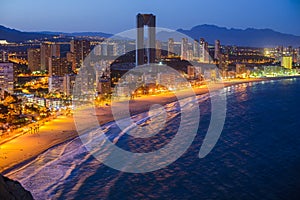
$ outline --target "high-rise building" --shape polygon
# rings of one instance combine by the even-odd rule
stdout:
[[[292,46],[288,46],[288,48],[286,50],[286,55],[291,56],[292,56],[293,52],[293,50]]]
[[[31,48],[27,49],[28,66],[31,71],[31,72],[36,71],[40,71],[41,69],[41,55],[40,48]]]
[[[200,39],[200,43],[199,52],[200,62],[204,62],[205,58],[205,42],[204,38],[202,38]]]
[[[63,92],[64,88],[64,77],[60,76],[50,76],[48,80],[48,87],[49,93],[56,92]]]
[[[101,44],[99,44],[95,46],[93,50],[94,54],[97,56],[101,56],[102,55],[101,51],[102,47],[101,49]]]
[[[43,43],[42,45],[41,43],[41,48],[40,52],[41,56],[41,70],[48,70],[49,68],[49,58],[53,57],[52,56],[51,45],[51,43]]]
[[[293,49],[293,54],[292,55],[293,59],[292,57],[294,63],[297,63],[298,59],[298,53],[297,49]]]
[[[199,41],[195,39],[193,45],[193,55],[194,59],[199,59],[200,53],[200,46]]]
[[[219,40],[215,40],[215,48],[214,55],[214,59],[220,61],[221,56],[220,49],[221,49],[220,45],[220,41]]]
[[[192,48],[189,48],[188,53],[187,60],[191,61],[192,60],[194,59],[194,54]]]
[[[54,57],[60,57],[60,45],[58,44],[52,44],[51,47],[51,56]]]
[[[107,48],[107,55],[110,56],[114,56],[115,52],[114,51],[115,44],[113,43],[108,43]]]
[[[292,61],[292,56],[283,56],[281,62],[281,66],[282,66],[287,69],[292,69],[292,65],[293,59]]]
[[[205,48],[205,62],[208,63],[210,62],[209,46],[208,42],[205,42],[205,46],[204,44]]]
[[[40,55],[41,53],[41,70],[49,70],[49,59],[53,57],[60,57],[60,45],[58,44],[53,43],[49,42],[45,42],[47,43],[42,43],[41,46]]]
[[[181,47],[181,59],[183,60],[187,60],[188,58],[188,39],[186,38],[182,38]]]
[[[209,63],[210,59],[209,52],[208,43],[206,42],[205,41],[202,37],[200,40],[200,62]]]
[[[168,43],[168,57],[169,57],[173,56],[175,52],[174,51],[174,39],[173,38],[169,38]]]
[[[154,63],[156,55],[155,51],[156,45],[156,16],[152,14],[138,14],[137,17],[137,31],[136,52],[136,65],[142,65],[146,63],[144,58],[147,58],[147,63]],[[147,44],[145,49],[144,45],[144,26],[148,26],[148,46]]]
[[[103,42],[101,45],[101,55],[104,56],[108,56],[108,42],[106,41],[107,42]]]
[[[67,58],[59,58],[51,57],[53,58],[49,59],[49,76],[63,76],[72,72],[72,63],[70,62],[68,62]]]
[[[63,81],[63,93],[68,96],[73,94],[73,89],[75,85],[76,75],[74,74],[65,74]]]
[[[102,96],[106,96],[110,94],[111,92],[111,84],[110,77],[106,75],[105,74],[104,72],[98,79],[98,86],[97,91],[98,89],[98,94]]]
[[[297,50],[297,63],[300,64],[300,46]]]
[[[83,62],[86,57],[90,52],[90,41],[84,40],[72,40],[70,44],[71,48],[70,46],[71,53],[73,53],[74,57],[74,62],[76,63],[73,63],[73,70],[80,68],[83,63]]]
[[[3,97],[4,92],[8,92],[9,94],[13,94],[14,90],[14,70],[13,63],[5,62],[4,63],[0,63],[0,84],[1,94]]]
[[[160,41],[158,39],[156,42],[156,59],[159,60],[161,59],[162,51],[162,45]]]
[[[72,52],[68,52],[66,56],[67,57],[67,61],[71,63],[72,63],[72,70],[74,71],[76,69],[76,65],[74,64],[76,64],[75,59],[75,57],[73,53]]]
[[[4,51],[0,51],[0,62],[7,62],[8,60],[8,53]]]

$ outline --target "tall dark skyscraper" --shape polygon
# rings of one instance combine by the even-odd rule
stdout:
[[[151,14],[138,14],[137,17],[137,31],[136,52],[136,65],[141,65],[145,64],[145,57],[147,57],[147,63],[154,63],[156,55],[155,51],[156,45],[156,19],[155,15]],[[144,26],[148,26],[148,44],[145,49],[144,44]]]

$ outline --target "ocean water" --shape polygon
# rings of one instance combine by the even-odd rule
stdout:
[[[197,135],[193,143],[183,156],[167,167],[156,171],[140,174],[125,173],[110,168],[100,163],[84,148],[79,137],[52,148],[40,155],[35,159],[9,172],[8,176],[21,182],[24,187],[30,191],[36,199],[175,199],[300,199],[300,79],[289,79],[256,83],[240,84],[223,89],[227,96],[227,115],[225,125],[220,138],[213,150],[205,158],[199,159],[198,154],[210,122],[210,101],[207,94],[198,97],[201,113],[201,118]],[[170,110],[164,134],[155,137],[149,142],[143,139],[133,141],[120,134],[120,130],[112,123],[106,125],[106,135],[113,138],[118,138],[117,145],[125,149],[138,152],[140,148],[144,150],[160,147],[171,140],[178,128],[180,113],[172,108],[177,107],[176,102],[165,106],[166,110]],[[134,117],[140,119],[146,118],[147,114],[143,113]]]

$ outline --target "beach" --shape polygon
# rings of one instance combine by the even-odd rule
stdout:
[[[52,147],[72,139],[78,136],[73,116],[58,116],[57,118],[41,126],[39,132],[34,134],[25,134],[8,141],[5,143],[0,145],[0,172],[5,174],[10,169],[19,165],[19,164],[34,158],[43,152]],[[177,99],[171,92],[166,94],[161,94],[153,96],[145,96],[134,99],[130,104],[130,110],[132,115],[148,111],[151,105],[156,104],[164,105],[176,101]],[[194,88],[195,95],[199,95],[203,94],[237,84],[272,80],[277,78],[261,78],[259,79],[243,79],[227,82],[212,84],[209,88],[205,86]],[[104,124],[114,120],[110,106],[95,107],[95,114],[100,124]],[[180,93],[181,98],[185,98],[187,94],[184,91]],[[285,77],[289,79],[294,77]]]

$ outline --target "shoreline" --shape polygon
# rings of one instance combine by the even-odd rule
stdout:
[[[64,143],[70,142],[79,136],[76,130],[76,126],[73,117],[60,116],[52,121],[47,123],[43,126],[41,128],[40,132],[35,134],[26,134],[0,145],[0,174],[8,174],[22,166],[25,166],[40,155],[48,150]],[[135,115],[140,113],[147,112],[148,108],[153,104],[158,104],[165,105],[173,102],[178,99],[172,94],[158,94],[160,95],[140,97],[134,100],[133,104],[135,105],[131,113]],[[241,79],[237,79],[233,81],[226,81],[215,84],[220,87],[214,87],[213,90],[217,90],[235,85],[266,81],[300,78],[300,76],[290,76],[286,77],[269,77],[263,78]],[[96,107],[96,116],[100,125],[103,125],[114,121],[111,112],[110,106],[105,107]],[[200,95],[207,94],[209,91],[207,86],[203,87],[193,88],[195,95]]]

